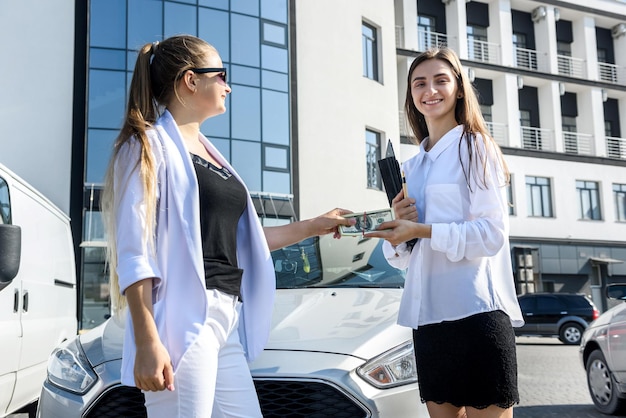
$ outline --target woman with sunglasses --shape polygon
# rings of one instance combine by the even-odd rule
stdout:
[[[516,351],[513,327],[523,324],[513,279],[508,234],[508,206],[506,189],[509,173],[500,149],[490,135],[480,112],[477,98],[456,54],[450,48],[427,50],[415,58],[408,72],[405,111],[420,150],[418,154],[403,164],[408,188],[408,198],[399,193],[393,202],[397,220],[379,225],[379,231],[366,235],[386,238],[384,250],[391,265],[408,270],[398,317],[399,324],[413,328],[420,394],[432,418],[509,418],[513,416],[512,408],[518,401]],[[419,239],[412,248],[405,243],[415,238]]]
[[[131,84],[125,120],[115,144],[107,176],[103,201],[109,244],[109,259],[113,304],[119,314],[128,305],[122,363],[122,383],[143,390],[148,417],[262,417],[247,361],[261,352],[268,337],[275,285],[274,270],[270,251],[315,235],[334,233],[338,238],[338,225],[353,223],[341,216],[350,211],[336,209],[313,219],[276,227],[262,227],[249,194],[240,177],[215,147],[200,131],[200,125],[208,118],[224,113],[226,96],[231,93],[220,56],[211,45],[194,36],[174,36],[163,41],[145,45],[139,52]]]

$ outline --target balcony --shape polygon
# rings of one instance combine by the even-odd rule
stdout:
[[[468,39],[468,58],[471,60],[489,63],[494,64],[501,64],[500,57],[500,45],[495,43],[469,38]]]
[[[565,153],[583,155],[594,155],[593,142],[593,136],[589,134],[585,134],[574,132],[563,132],[563,144]]]
[[[598,72],[600,81],[602,81],[614,84],[626,84],[626,68],[613,64],[608,63],[598,62]]]
[[[558,74],[570,77],[583,78],[585,77],[584,64],[584,60],[568,56],[561,55],[557,55]]]
[[[538,70],[538,56],[537,51],[524,48],[514,47],[514,60],[513,65],[516,67],[536,71]]]
[[[508,146],[507,127],[505,124],[490,122],[486,122],[486,124],[492,137],[496,143],[500,146]]]
[[[606,137],[606,142],[607,156],[610,158],[622,159],[626,159],[626,138],[610,137]]]
[[[446,34],[439,33],[430,31],[418,30],[418,51],[424,51],[430,48],[446,46],[448,45],[448,38]]]
[[[546,151],[554,152],[556,150],[554,138],[553,134],[551,130],[533,127],[522,126],[521,129],[522,148],[531,150]]]

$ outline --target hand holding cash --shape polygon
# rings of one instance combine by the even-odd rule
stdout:
[[[394,220],[395,218],[394,212],[392,208],[377,210],[369,212],[354,213],[343,215],[344,218],[355,218],[356,222],[355,224],[350,226],[340,225],[339,227],[339,231],[342,236],[360,236],[366,233],[377,230],[378,226],[383,223]]]

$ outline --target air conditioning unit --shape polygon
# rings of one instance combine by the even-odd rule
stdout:
[[[626,35],[626,24],[624,23],[620,23],[612,27],[611,32],[613,38],[616,39],[624,35]]]
[[[532,10],[531,17],[532,21],[536,23],[545,18],[547,14],[547,10],[545,6],[540,6]]]

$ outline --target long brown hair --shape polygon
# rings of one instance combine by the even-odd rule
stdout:
[[[463,125],[463,141],[459,142],[459,148],[464,144],[467,148],[469,159],[469,163],[467,167],[461,162],[468,186],[471,188],[470,181],[471,177],[477,174],[471,170],[473,166],[482,168],[482,173],[479,177],[477,183],[481,187],[487,187],[486,180],[487,158],[492,153],[503,170],[505,184],[509,183],[510,173],[499,146],[493,139],[481,113],[476,91],[463,70],[459,58],[453,50],[446,47],[429,49],[417,56],[412,63],[409,70],[407,80],[407,89],[405,103],[405,114],[418,145],[430,134],[423,114],[417,109],[413,101],[411,89],[411,79],[413,72],[417,66],[426,61],[436,59],[445,62],[450,68],[462,97],[458,98],[454,109],[456,122]],[[475,144],[476,133],[483,137],[484,147]],[[474,158],[477,158],[480,165],[475,164]]]
[[[139,50],[130,87],[124,123],[115,141],[105,180],[105,185],[102,197],[102,211],[107,234],[107,261],[109,272],[113,310],[118,312],[124,308],[126,303],[120,292],[117,271],[117,259],[115,203],[116,194],[120,192],[119,188],[126,185],[115,185],[115,164],[121,151],[128,145],[139,146],[140,151],[138,160],[134,162],[142,183],[146,212],[146,222],[143,239],[153,251],[156,226],[156,210],[157,206],[156,187],[156,168],[153,154],[147,133],[159,117],[162,109],[174,98],[181,100],[177,90],[177,82],[186,70],[203,66],[203,59],[211,52],[218,53],[210,44],[199,38],[187,34],[168,38],[160,42],[148,43]]]

